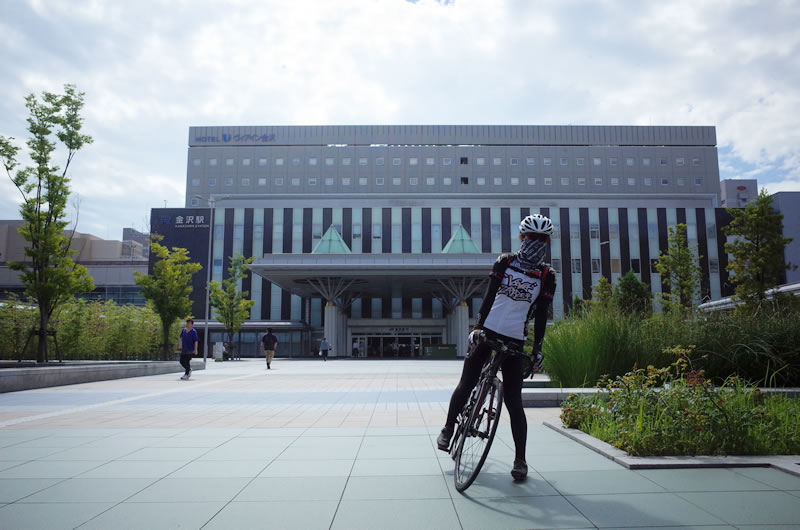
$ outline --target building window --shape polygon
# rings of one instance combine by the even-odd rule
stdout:
[[[193,166],[200,166],[200,159],[193,159],[192,164],[193,162]]]
[[[460,180],[461,184],[464,185],[468,185],[469,183],[469,178],[467,177],[461,177]]]
[[[621,272],[621,260],[618,258],[611,258],[611,272],[613,273],[617,273],[617,274]]]
[[[435,163],[435,159],[432,157],[427,157],[426,160],[426,165],[431,166],[433,166]]]
[[[484,177],[477,177],[477,185],[481,186],[484,185],[485,185],[485,181],[486,181]]]
[[[586,179],[582,177],[578,177],[580,178],[577,178],[577,184],[580,186],[584,186],[586,183]]]
[[[460,165],[468,165],[468,157],[460,157]]]
[[[608,161],[610,166],[616,166],[617,164],[617,158],[614,157],[610,157]]]
[[[296,157],[292,159],[292,165],[295,166],[300,166],[301,164],[301,159]]]
[[[328,186],[333,186],[334,184],[334,178],[332,177],[326,177],[324,180],[325,185]]]
[[[567,166],[568,164],[568,158],[566,157],[560,157],[559,160],[560,166]]]
[[[619,178],[617,177],[613,177],[610,179],[612,187],[613,186],[615,186],[619,185]]]
[[[234,164],[234,159],[232,158],[227,158],[225,161],[226,166],[233,166]]]
[[[543,165],[546,166],[552,166],[552,158],[550,157],[546,157],[544,158],[543,159]]]
[[[698,158],[693,158],[692,161],[692,166],[696,166],[694,167],[700,166],[700,159]]]
[[[368,184],[368,179],[365,177],[359,177],[359,185],[364,186]]]
[[[518,166],[519,164],[519,159],[517,158],[511,158],[510,161],[510,165],[513,166]]]
[[[711,273],[719,273],[719,260],[717,259],[712,258],[710,259],[709,260],[709,269]]]
[[[352,182],[351,177],[343,177],[342,180],[342,185],[347,186],[351,185]]]
[[[598,258],[592,258],[591,261],[592,274],[599,274],[601,271],[600,263],[600,259]]]
[[[442,164],[446,166],[452,165],[452,159],[448,157],[442,159]]]
[[[478,157],[476,160],[476,164],[480,166],[484,166],[485,164],[485,158],[483,157]]]
[[[630,178],[627,178],[627,183],[629,186],[633,186],[636,185],[636,179],[632,177],[628,177]]]
[[[378,166],[383,166],[385,161],[384,158],[385,157],[376,157],[375,161],[375,165]]]
[[[444,177],[443,180],[443,184],[446,185],[452,185],[452,178],[450,177]]]
[[[365,157],[360,157],[359,160],[359,165],[362,166],[366,166],[368,163],[368,159]]]
[[[561,273],[561,259],[559,258],[552,258],[552,262],[551,264],[556,273]]]
[[[695,185],[699,185],[698,186],[702,184],[702,179],[700,178],[695,178]]]
[[[325,158],[325,165],[328,166],[333,166],[334,164],[334,158],[333,158],[327,157],[329,158]]]
[[[572,273],[580,273],[582,272],[581,259],[577,258],[573,258],[571,259],[572,269]]]
[[[638,274],[641,273],[640,260],[637,258],[632,258],[631,261],[631,269],[634,273]]]
[[[652,178],[650,177],[645,177],[643,180],[645,186],[651,186],[652,184]]]
[[[590,239],[599,239],[600,237],[600,232],[599,225],[597,224],[590,224]]]
[[[281,177],[279,177],[274,179],[274,182],[276,186],[282,186],[283,184],[283,178]]]
[[[494,183],[494,185],[502,185],[502,177],[494,177],[493,181]]]
[[[198,178],[192,178],[191,181],[192,186],[200,186],[200,179]]]
[[[626,159],[626,166],[631,167],[633,167],[635,164],[634,158],[628,157]]]
[[[227,186],[232,186],[233,184],[233,178],[232,178],[229,177],[224,179],[224,185]]]
[[[602,162],[601,158],[597,157],[594,157],[592,160],[593,166],[600,166]]]
[[[662,158],[658,160],[660,161],[659,162],[660,166],[666,166],[668,165],[668,161],[666,158]]]
[[[284,159],[282,158],[276,158],[275,161],[275,165],[278,166],[283,166],[284,164]]]
[[[536,184],[536,178],[534,177],[528,177],[527,180],[528,185],[533,186]]]
[[[686,182],[686,179],[681,177],[677,179],[677,184],[680,186],[684,186]]]
[[[597,186],[602,186],[603,182],[602,183],[602,178],[595,178],[594,181],[594,185]]]
[[[418,158],[414,157],[410,158],[409,159],[409,165],[414,166],[418,165]]]
[[[669,179],[665,178],[662,178],[661,181],[661,185],[668,185],[669,183]]]
[[[300,184],[300,178],[298,177],[295,177],[291,178],[291,185],[294,186],[299,186]]]
[[[585,159],[582,157],[578,157],[580,158],[576,158],[576,165],[579,166],[584,166],[585,164]]]
[[[545,177],[544,180],[544,185],[548,186],[552,185],[552,178],[548,177]]]
[[[395,166],[400,166],[401,164],[401,158],[397,157],[393,157],[392,160],[392,165]]]
[[[502,159],[498,157],[494,157],[493,160],[493,165],[498,166],[502,164]]]
[[[433,177],[427,177],[426,180],[426,185],[435,185],[435,178]]]
[[[399,177],[393,177],[392,180],[392,185],[396,186],[400,186],[401,184],[401,178]]]
[[[209,167],[210,166],[216,166],[217,164],[217,160],[216,158],[212,158],[208,160]]]
[[[267,182],[267,179],[264,177],[259,177],[258,180],[258,185],[261,186],[266,186]]]
[[[377,177],[376,180],[376,185],[381,186],[385,185],[384,184],[384,178],[382,177]]]
[[[562,186],[568,186],[569,184],[569,178],[567,177],[561,177],[560,182]]]
[[[317,178],[313,178],[313,177],[308,179],[308,185],[311,186],[316,186],[317,184]]]
[[[649,158],[643,158],[642,161],[642,166],[647,167],[649,167],[651,164],[651,159]]]
[[[243,159],[242,160],[242,166],[250,166],[250,158],[245,158]]]
[[[580,225],[578,224],[571,224],[569,228],[570,228],[570,238],[574,240],[580,240],[581,236]]]
[[[191,206],[198,206],[199,204],[199,200],[194,198],[192,199],[191,200]]]
[[[685,158],[681,157],[677,158],[676,159],[676,166],[684,166],[685,164]]]
[[[519,185],[519,178],[517,177],[511,177],[510,180],[511,185],[515,185],[513,186]]]
[[[268,161],[267,160],[266,158],[259,158],[258,165],[262,167],[266,166]]]
[[[526,163],[528,166],[532,166],[536,165],[536,158],[535,158],[530,157],[526,159]]]
[[[350,166],[351,164],[351,158],[347,157],[342,159],[342,165],[346,166]]]
[[[241,186],[249,186],[250,184],[250,178],[246,177],[243,177],[240,182]]]
[[[413,186],[416,186],[418,183],[418,178],[416,177],[410,177],[409,180],[409,184]]]

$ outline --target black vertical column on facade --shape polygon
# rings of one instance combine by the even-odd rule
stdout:
[[[362,253],[367,254],[372,252],[372,208],[362,208]]]
[[[273,232],[273,208],[264,208],[263,224],[264,228],[263,237],[263,254],[272,254]],[[259,281],[262,281],[261,300],[261,314],[260,316],[262,320],[270,320],[271,296],[272,283],[259,277]]]
[[[481,252],[486,253],[491,253],[491,217],[490,208],[481,208]]]
[[[322,235],[328,230],[332,223],[333,216],[332,215],[333,211],[332,208],[323,208],[322,223]]]
[[[510,226],[511,222],[510,217],[510,208],[501,208],[501,251],[506,253],[511,251],[511,231]]]
[[[422,222],[422,240],[421,249],[422,253],[432,253],[432,237],[431,230],[432,232],[431,221],[431,208],[422,208],[421,216]]]
[[[701,280],[700,284],[701,294],[701,300],[710,297],[710,274],[708,254],[707,228],[704,208],[695,208],[698,244],[699,263],[701,270]]]
[[[442,208],[441,213],[442,223],[441,221],[441,226],[442,248],[444,249],[451,237],[451,208]]]
[[[727,268],[728,262],[728,256],[724,247],[726,240],[722,229],[731,222],[732,216],[723,208],[715,208],[715,214],[717,237],[717,241],[719,261],[719,268],[721,291],[723,297],[734,295],[734,287],[730,282]]]
[[[313,237],[313,208],[303,208],[302,240],[302,253],[312,253]]]
[[[224,227],[224,238],[222,264],[222,276],[223,280],[227,279],[230,275],[228,269],[230,265],[230,259],[233,253],[234,212],[234,208],[225,208]]]
[[[637,208],[638,222],[639,239],[640,253],[640,268],[641,280],[649,286],[651,285],[650,260],[648,231],[647,212],[646,208]]]
[[[666,254],[668,251],[669,240],[668,242],[668,233],[666,215],[666,208],[657,208],[657,221],[659,245],[660,254]],[[662,278],[661,284],[662,293],[670,293],[671,289],[671,285]]]
[[[411,215],[411,208],[402,208],[401,212],[402,232],[402,253],[411,253],[412,249],[412,244],[411,240],[412,238]]]
[[[433,300],[427,297],[422,299],[422,318],[433,318]]]
[[[600,243],[601,273],[607,280],[611,281],[610,239],[610,235],[608,215],[608,208],[599,208]]]
[[[460,211],[461,226],[472,236],[471,223],[471,208],[461,208]]]
[[[403,297],[402,300],[402,318],[407,319],[412,318],[412,298]]]
[[[242,253],[245,258],[250,258],[253,254],[253,230],[254,208],[245,208],[244,212],[243,243],[243,249]],[[247,292],[247,299],[252,299],[252,273],[249,269],[242,280],[242,292]]]
[[[343,208],[342,217],[343,223],[342,238],[345,243],[352,252],[352,208]]]
[[[591,299],[592,291],[592,259],[590,245],[589,213],[587,208],[579,208],[580,237],[581,257],[582,298],[586,300]]]
[[[620,259],[621,274],[626,274],[630,269],[630,246],[629,229],[628,210],[625,208],[618,208],[619,224]]]
[[[382,215],[382,253],[391,253],[392,237],[392,229],[391,208],[383,208],[381,213]]]
[[[560,238],[562,262],[562,284],[563,282],[562,296],[564,311],[565,315],[569,314],[569,310],[571,305],[572,289],[572,278],[569,218],[569,210],[566,208],[559,208],[560,224]]]
[[[288,254],[293,252],[292,245],[293,216],[293,208],[283,208],[283,248],[282,253]]]

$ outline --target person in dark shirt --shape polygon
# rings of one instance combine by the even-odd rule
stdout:
[[[179,341],[181,346],[180,363],[185,370],[185,374],[180,378],[187,381],[191,375],[191,361],[192,357],[197,355],[199,339],[197,331],[194,328],[194,320],[190,318],[186,320],[186,326],[181,330]]]
[[[271,369],[271,363],[274,357],[275,352],[278,342],[277,337],[272,333],[272,329],[268,327],[267,332],[262,338],[262,348],[265,354],[266,362],[267,369]]]

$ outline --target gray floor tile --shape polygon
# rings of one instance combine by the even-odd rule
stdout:
[[[183,462],[153,461],[118,461],[120,460],[107,463],[79,475],[80,478],[163,478],[187,463]]]
[[[597,453],[579,444],[570,441],[566,444],[564,441],[546,442],[533,442],[529,441],[526,445],[526,452],[530,460],[539,456],[562,455],[597,455]],[[562,437],[566,440],[566,437]]]
[[[390,436],[394,437],[403,436],[418,436],[431,434],[428,427],[421,426],[417,427],[368,427],[364,436],[371,437],[375,437]],[[438,436],[439,429],[438,427],[435,432]]]
[[[542,477],[563,495],[609,494],[620,493],[637,493],[660,492],[666,491],[662,487],[633,471],[625,469],[618,470],[592,471],[569,471],[541,473]]]
[[[432,445],[425,446],[413,445],[408,446],[390,445],[382,446],[362,447],[358,452],[358,459],[390,459],[395,458],[399,459],[412,458],[416,458],[437,457],[436,450]]]
[[[332,451],[343,449],[357,448],[361,446],[363,439],[362,437],[343,436],[337,437],[302,436],[292,441],[290,447],[297,448],[322,449],[328,449]]]
[[[159,437],[164,438],[174,436],[186,431],[188,429],[180,428],[143,428],[141,429],[125,429],[119,430],[113,433],[113,437],[124,438],[142,438]]]
[[[227,530],[237,528],[270,528],[311,530],[316,529],[329,529],[337,508],[338,501],[296,501],[290,502],[282,501],[280,502],[233,502],[229,504],[220,512],[205,526],[203,530],[222,529]]]
[[[28,496],[39,491],[47,488],[63,479],[0,479],[0,503],[11,503]]]
[[[513,465],[513,456],[497,457],[490,455],[485,461],[480,470],[480,474],[486,473],[491,474],[505,475],[510,477],[510,472]],[[453,477],[455,463],[453,459],[443,453],[439,453],[439,461],[444,473],[448,476]],[[529,467],[529,471],[534,472],[534,470]]]
[[[64,450],[64,447],[37,447],[14,446],[3,448],[0,452],[0,461],[26,461],[35,460]]]
[[[0,461],[0,471],[1,471],[12,468],[25,463],[29,461],[26,460],[21,460],[23,461]]]
[[[771,486],[777,489],[786,490],[800,490],[800,477],[776,469],[766,468],[731,468],[736,473],[748,477]]]
[[[254,477],[258,475],[269,463],[269,461],[257,460],[259,461],[243,461],[195,461],[189,463],[170,474],[170,478],[202,478],[225,477],[231,478]]]
[[[181,448],[185,447],[202,448],[215,448],[220,446],[230,440],[230,437],[200,437],[196,436],[190,437],[182,437],[172,437],[161,440],[151,445],[153,447],[164,447]]]
[[[747,492],[725,492],[681,493],[679,495],[718,517],[725,522],[736,525],[743,524],[766,524],[770,525],[783,524],[797,524],[800,520],[800,499],[781,491],[749,491]]]
[[[624,469],[623,467],[604,457],[595,453],[589,454],[553,455],[539,456],[535,454],[528,455],[528,462],[529,467],[541,473],[545,472],[562,471],[601,470],[615,470]]]
[[[622,495],[583,495],[566,497],[569,501],[594,524],[600,527],[619,526],[634,526],[639,527],[662,526],[709,525],[724,524],[724,521],[715,517],[675,494],[666,492]]]
[[[147,478],[143,479],[97,478],[93,479],[81,478],[75,478],[63,481],[30,496],[21,501],[25,503],[61,503],[72,502],[76,503],[97,502],[120,502],[142,490],[152,483],[155,479]]]
[[[147,461],[186,461],[193,460],[208,452],[208,448],[168,448],[170,447],[158,448],[146,447],[137,450],[120,458],[121,460],[136,461],[142,460]]]
[[[346,476],[336,477],[260,477],[250,482],[234,500],[238,502],[273,501],[296,501],[300,500],[307,501],[325,500],[336,501],[341,499],[342,493],[348,480]]]
[[[72,529],[112,507],[113,503],[108,503],[24,504],[10,504],[0,508],[0,528],[18,530],[49,530]]]
[[[134,452],[136,449],[121,447],[105,447],[101,448],[95,447],[77,447],[66,449],[39,459],[41,461],[101,461],[105,462],[118,459]]]
[[[353,460],[323,460],[313,461],[291,460],[274,460],[266,469],[260,473],[259,477],[289,477],[346,476],[350,475],[351,470],[353,466]]]
[[[429,500],[343,500],[339,506],[331,528],[339,530],[364,529],[378,528],[383,530],[400,529],[459,529],[460,525],[451,501],[442,499],[431,499]]]
[[[795,496],[800,497],[800,490],[796,491],[787,491],[787,493],[789,493]]]
[[[315,437],[362,437],[366,434],[367,427],[354,427],[352,428],[308,428],[303,434],[304,437],[310,436]]]
[[[291,446],[285,449],[275,457],[279,460],[315,460],[342,459],[354,460],[359,453],[358,446],[346,447],[341,447],[333,449],[320,447],[308,448]]]
[[[7,478],[72,478],[100,465],[100,462],[84,461],[33,461],[0,472],[0,479]]]
[[[478,499],[454,498],[454,502],[459,519],[464,529],[517,529],[540,528],[587,528],[593,525],[561,496],[544,496],[532,498],[523,497]]]
[[[445,483],[454,498],[462,495],[467,498],[529,497],[538,496],[558,495],[557,491],[541,476],[537,473],[530,473],[525,481],[520,482],[514,481],[508,473],[500,474],[486,473],[482,471],[468,489],[462,494],[456,490],[452,474],[445,475]]]
[[[24,443],[24,447],[53,447],[62,449],[67,448],[81,446],[85,444],[95,442],[104,438],[84,436],[48,436],[28,441]]]
[[[450,495],[444,477],[432,475],[428,476],[384,476],[366,477],[354,476],[349,478],[343,497],[344,500],[399,500],[422,499],[449,499]]]
[[[740,530],[795,530],[800,529],[800,523],[795,525],[739,525],[735,527],[729,527],[732,528],[736,528]]]
[[[442,471],[436,458],[432,457],[430,458],[386,459],[356,460],[351,476],[404,476],[441,475]]]
[[[170,503],[125,503],[119,504],[79,527],[82,530],[94,529],[101,530],[113,529],[118,530],[191,529],[199,529],[215,515],[225,504],[224,502],[195,502],[187,503],[174,502]]]
[[[728,530],[735,529],[738,528],[730,525],[704,525],[700,526],[689,525],[685,526],[653,526],[643,527],[647,530]],[[604,527],[604,530],[632,530],[632,527]],[[762,530],[773,530],[773,527],[758,527]],[[741,529],[746,527],[737,527]]]
[[[197,458],[197,460],[210,461],[243,461],[262,460],[266,462],[270,461],[279,456],[286,449],[282,448],[264,448],[245,450],[219,447],[212,449],[205,449],[207,452]]]
[[[247,429],[238,435],[238,439],[254,437],[263,437],[267,438],[272,437],[296,437],[302,435],[308,428],[253,428],[251,429]]]
[[[164,478],[148,487],[127,501],[135,503],[142,502],[205,502],[228,501],[234,498],[251,479],[247,478]]]
[[[641,470],[635,472],[661,486],[668,491],[679,492],[714,491],[743,491],[772,490],[772,487],[737,473],[729,469],[714,469],[699,468],[695,469],[663,469]]]

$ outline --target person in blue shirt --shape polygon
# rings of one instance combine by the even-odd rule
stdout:
[[[185,374],[180,378],[187,381],[191,375],[191,359],[198,354],[198,347],[199,339],[197,331],[194,328],[194,320],[190,318],[186,320],[186,325],[181,331],[179,340],[181,348],[180,363],[185,370]]]

